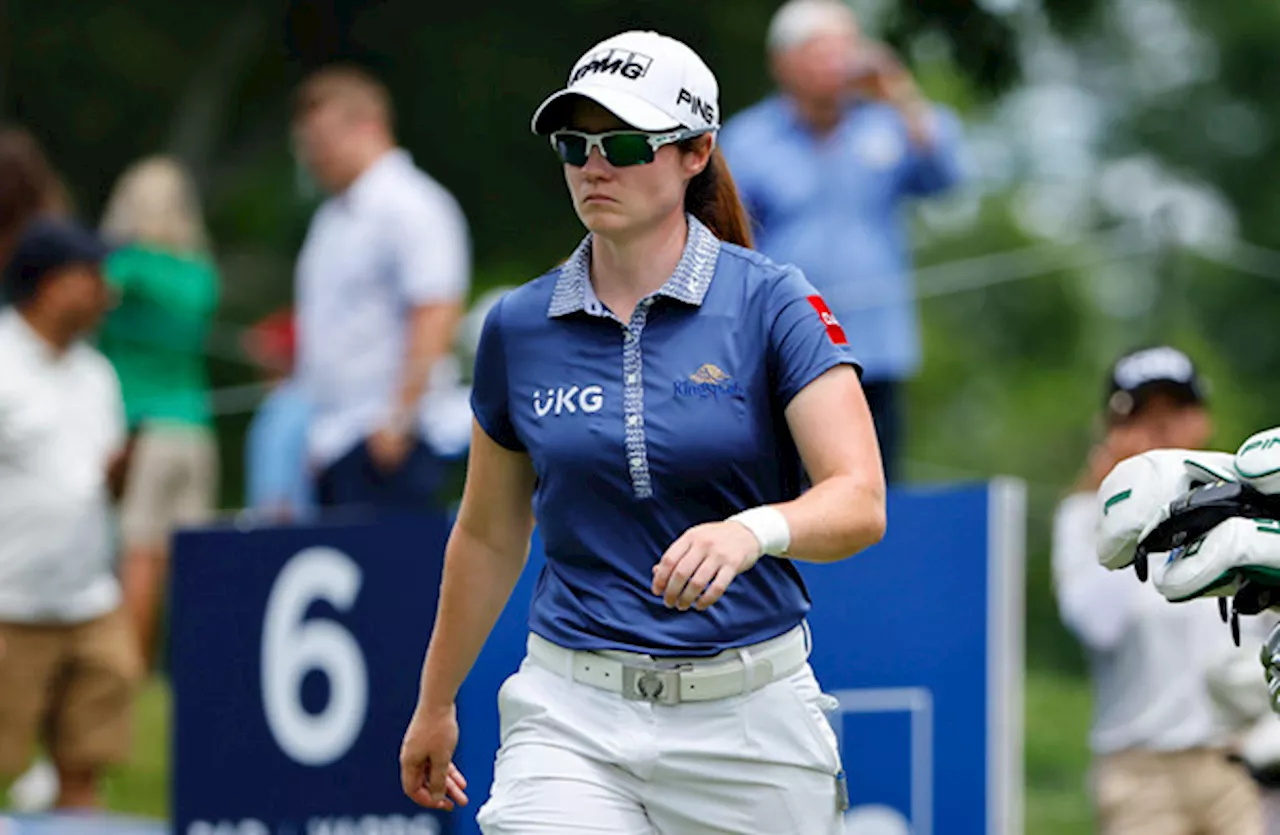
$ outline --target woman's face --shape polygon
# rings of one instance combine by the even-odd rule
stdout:
[[[564,164],[564,173],[576,213],[589,231],[607,236],[628,236],[657,226],[674,212],[682,211],[687,183],[707,165],[711,150],[711,143],[708,138],[701,143],[696,151],[682,153],[675,144],[660,146],[652,163],[617,168],[605,160],[598,148],[593,148],[585,164],[580,167]],[[580,99],[573,104],[565,129],[589,133],[632,129],[609,111],[592,101]]]

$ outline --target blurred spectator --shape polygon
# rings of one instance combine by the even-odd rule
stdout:
[[[16,127],[0,128],[0,269],[5,264],[22,230],[31,219],[42,214],[63,214],[67,208],[66,192],[39,144],[28,131]]]
[[[1257,835],[1263,831],[1259,793],[1245,768],[1228,759],[1231,739],[1242,721],[1228,716],[1214,694],[1235,651],[1228,629],[1222,624],[1215,601],[1204,599],[1172,605],[1148,583],[1140,583],[1131,572],[1111,572],[1098,564],[1096,492],[1103,477],[1120,460],[1156,448],[1202,449],[1213,429],[1193,365],[1184,353],[1162,346],[1123,356],[1112,370],[1107,388],[1105,437],[1095,449],[1075,491],[1060,503],[1054,520],[1052,564],[1059,609],[1064,622],[1085,647],[1094,687],[1094,716],[1090,742],[1094,755],[1093,792],[1102,835],[1201,833],[1208,835]],[[1261,674],[1253,680],[1266,694]]]
[[[217,499],[218,464],[204,351],[206,338],[219,298],[219,277],[208,251],[208,241],[195,188],[184,168],[171,158],[155,157],[137,162],[120,177],[107,203],[102,222],[103,236],[119,247],[105,263],[106,278],[120,299],[101,329],[99,346],[116,368],[124,394],[128,426],[139,433],[134,471],[122,506],[122,532],[126,544],[122,576],[126,601],[149,665],[154,649],[159,600],[167,581],[169,538],[174,527],[201,523],[210,517]]]
[[[312,406],[292,376],[296,351],[296,333],[293,310],[283,310],[266,317],[250,330],[245,341],[246,351],[261,367],[271,390],[257,410],[250,424],[246,441],[246,508],[255,519],[272,523],[287,523],[308,519],[315,510],[314,484],[307,464],[307,436]]]
[[[0,271],[4,268],[21,232],[30,221],[40,215],[64,215],[67,211],[69,202],[63,185],[36,139],[26,130],[16,127],[0,128]],[[10,788],[10,799],[15,808],[33,810],[46,808],[56,800],[58,788],[56,770],[46,758],[42,757]],[[0,279],[0,308],[8,301],[4,281]]]
[[[298,92],[294,124],[296,147],[301,160],[319,185],[331,195],[315,215],[297,265],[300,379],[314,406],[309,445],[321,505],[419,509],[437,506],[443,464],[425,436],[426,415],[434,408],[428,381],[452,345],[469,284],[469,245],[466,221],[452,195],[414,165],[408,153],[395,145],[390,101],[383,86],[357,68],[326,68],[309,77]]]
[[[781,91],[727,122],[719,139],[754,224],[758,249],[778,262],[797,264],[820,292],[841,324],[864,370],[863,385],[875,422],[889,481],[897,481],[903,420],[900,383],[918,370],[921,352],[911,270],[905,201],[911,197],[935,194],[951,188],[958,180],[959,125],[953,115],[926,102],[910,74],[888,48],[861,37],[853,12],[842,0],[791,0],[777,11],[770,26],[767,45],[773,74]]]
[[[425,416],[424,435],[441,457],[452,464],[464,464],[469,450],[473,419],[471,397],[475,358],[484,321],[490,310],[512,287],[504,286],[491,289],[480,295],[467,310],[457,330],[454,351],[443,358],[432,375],[430,395],[433,407]]]
[[[26,766],[39,740],[58,768],[60,808],[96,807],[102,767],[123,760],[130,746],[130,705],[141,673],[136,643],[121,607],[121,590],[114,573],[110,498],[119,494],[129,461],[120,385],[109,361],[79,339],[97,325],[110,297],[100,269],[107,250],[91,232],[69,224],[42,218],[27,225],[4,273],[14,307],[0,313],[0,492],[0,654],[0,779],[12,778]]]

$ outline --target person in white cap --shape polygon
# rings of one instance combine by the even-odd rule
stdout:
[[[871,419],[843,329],[802,274],[753,252],[742,207],[714,138],[721,121],[716,78],[691,48],[654,32],[626,32],[592,47],[573,67],[567,87],[544,101],[532,121],[559,155],[575,210],[589,234],[565,264],[503,296],[488,314],[478,344],[472,399],[475,420],[464,496],[447,548],[438,615],[423,668],[420,695],[400,751],[402,788],[418,804],[439,809],[467,801],[465,779],[451,762],[459,734],[454,699],[523,569],[535,520],[548,557],[531,602],[527,658],[498,694],[503,733],[491,791],[477,818],[485,835],[770,833],[774,835],[837,835],[848,798],[835,735],[823,712],[830,707],[809,664],[808,593],[794,562],[831,562],[859,552],[883,536],[886,492]]]
[[[952,112],[928,103],[907,70],[888,48],[862,36],[853,12],[843,0],[790,0],[777,11],[768,30],[767,49],[779,92],[734,117],[725,126],[721,143],[753,222],[760,250],[774,260],[800,266],[844,324],[854,351],[865,366],[864,385],[874,418],[889,482],[899,481],[903,416],[902,384],[916,373],[922,359],[905,206],[910,199],[950,190],[960,180],[960,126]]]
[[[1110,572],[1098,563],[1100,527],[1125,509],[1124,498],[1106,508],[1099,500],[1099,484],[1117,462],[1161,448],[1179,448],[1183,458],[1204,469],[1225,472],[1231,467],[1230,455],[1202,450],[1213,432],[1203,384],[1189,356],[1172,346],[1153,346],[1127,353],[1114,364],[1104,392],[1106,430],[1075,490],[1060,503],[1054,518],[1052,560],[1058,607],[1066,627],[1078,638],[1088,658],[1094,691],[1094,713],[1089,743],[1094,756],[1091,788],[1101,835],[1164,835],[1168,833],[1204,833],[1208,835],[1261,835],[1263,819],[1259,793],[1247,770],[1229,757],[1236,736],[1258,720],[1263,707],[1247,707],[1248,701],[1265,706],[1266,690],[1259,671],[1252,686],[1235,684],[1240,659],[1212,601],[1174,606],[1131,574]],[[1256,635],[1247,654],[1255,662],[1262,635]]]

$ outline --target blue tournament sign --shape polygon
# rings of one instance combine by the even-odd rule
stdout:
[[[361,523],[242,530],[234,527],[182,532],[175,539],[172,586],[171,671],[174,699],[173,831],[179,835],[441,835],[450,831],[451,819],[416,807],[400,791],[397,756],[400,740],[416,700],[420,665],[433,623],[448,525],[444,518],[424,517]]]
[[[1020,482],[1001,479],[986,485],[894,492],[889,504],[889,533],[881,544],[864,555],[830,566],[802,566],[814,602],[810,620],[815,642],[811,662],[822,685],[841,705],[830,717],[840,743],[850,789],[851,808],[846,820],[847,835],[1017,835],[1022,832],[1022,750],[1024,491]]]
[[[841,706],[830,716],[841,745],[852,805],[846,818],[846,835],[1019,835],[1022,831],[1022,682],[1024,491],[1021,483],[1002,478],[986,485],[890,491],[888,532],[883,542],[865,553],[833,565],[802,567],[815,605],[809,619],[815,644],[811,661],[820,681]],[[478,833],[474,813],[487,796],[498,739],[497,689],[523,658],[529,599],[544,558],[536,536],[528,566],[459,698],[461,745],[456,760],[470,782],[471,806],[454,814],[457,833]]]

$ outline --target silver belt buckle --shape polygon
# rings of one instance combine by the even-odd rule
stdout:
[[[668,705],[674,705],[680,703],[680,671],[688,667],[678,667],[640,666],[624,665],[622,672],[622,694],[626,699]]]

